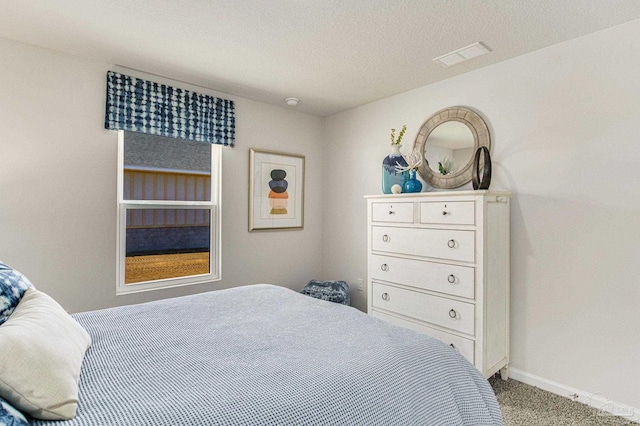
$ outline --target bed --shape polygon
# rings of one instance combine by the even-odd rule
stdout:
[[[77,409],[74,420],[58,421],[32,420],[33,425],[435,425],[501,425],[502,416],[492,389],[478,371],[452,348],[432,338],[373,318],[351,307],[312,298],[278,286],[259,284],[146,303],[76,314],[72,317],[91,335],[91,345],[84,356],[80,373]]]

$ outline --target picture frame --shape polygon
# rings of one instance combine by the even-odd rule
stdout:
[[[304,193],[305,159],[304,155],[254,149],[250,150],[249,197],[249,231],[295,229],[302,229],[304,224]]]

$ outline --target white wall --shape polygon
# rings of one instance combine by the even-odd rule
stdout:
[[[493,189],[512,190],[512,230],[511,365],[523,371],[635,407],[640,407],[640,250],[638,246],[640,239],[640,77],[640,20],[636,21],[450,79],[326,118],[326,151],[325,172],[336,185],[325,185],[324,222],[325,251],[323,257],[325,276],[350,280],[366,276],[366,208],[363,194],[380,194],[380,163],[389,150],[388,138],[390,130],[408,124],[404,151],[408,152],[421,124],[433,113],[448,106],[468,106],[479,112],[487,121],[492,135]],[[366,309],[366,294],[354,290],[352,297],[356,306]]]
[[[320,277],[322,246],[321,196],[323,156],[322,150],[323,122],[320,118],[273,106],[178,83],[180,87],[232,99],[236,102],[236,148],[223,148],[222,281],[206,284],[116,297],[116,187],[117,133],[104,130],[106,70],[117,68],[6,40],[0,40],[0,259],[26,274],[38,288],[48,293],[71,312],[128,304],[252,283],[268,282],[298,289],[311,279]],[[304,230],[248,233],[248,176],[249,148],[262,148],[306,155],[305,225]]]

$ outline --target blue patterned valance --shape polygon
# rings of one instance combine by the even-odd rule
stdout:
[[[105,129],[132,131],[230,146],[234,146],[235,138],[235,126],[234,103],[231,101],[148,81],[109,71],[107,75],[107,93],[105,123]]]

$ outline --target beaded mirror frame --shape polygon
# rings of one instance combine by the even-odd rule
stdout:
[[[447,189],[456,188],[466,184],[472,180],[474,158],[477,150],[482,147],[486,147],[489,151],[491,144],[491,140],[489,130],[485,122],[479,114],[469,108],[458,106],[446,108],[438,111],[428,118],[421,127],[415,139],[413,149],[418,150],[424,155],[428,142],[429,135],[433,132],[436,127],[446,122],[455,121],[462,123],[467,126],[473,135],[474,143],[474,147],[469,159],[465,165],[456,171],[446,175],[442,175],[430,169],[427,158],[418,169],[418,173],[424,181],[433,187]]]

